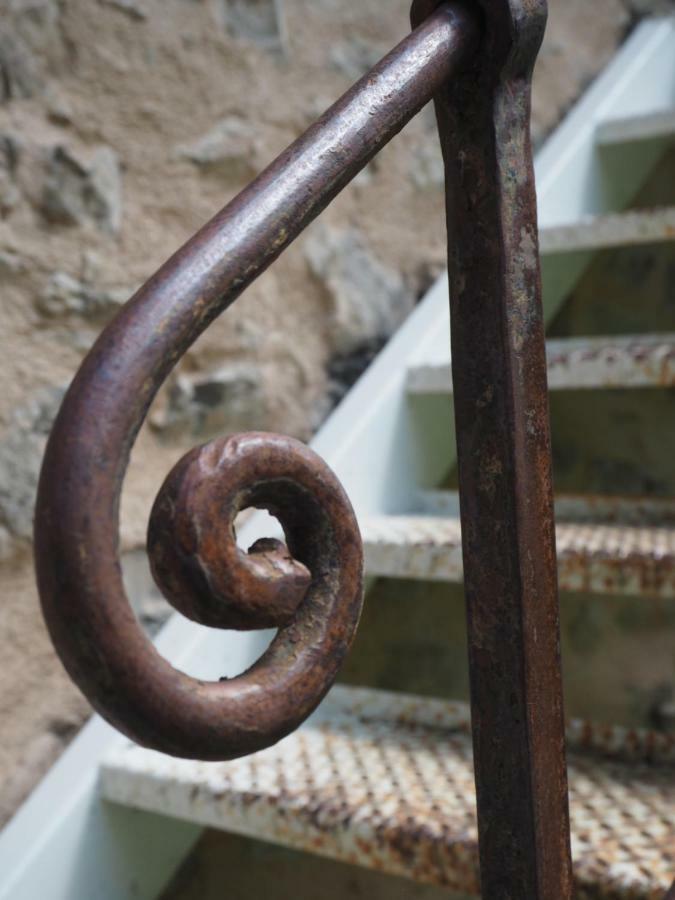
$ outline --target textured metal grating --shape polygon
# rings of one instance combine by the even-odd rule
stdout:
[[[675,596],[675,529],[591,524],[563,524],[556,527],[560,587],[564,590],[667,597]],[[370,518],[361,524],[365,553],[367,573],[372,576],[454,581],[462,581],[461,529],[459,519],[434,516],[384,516]]]
[[[551,340],[547,342],[548,386],[551,390],[670,387],[675,385],[675,335],[671,334],[619,337],[579,338]],[[410,369],[407,378],[407,390],[411,393],[434,394],[449,394],[452,390],[452,376],[449,364],[441,363],[416,366]]]
[[[470,730],[467,706],[369,690],[337,687],[310,722],[275,747],[247,758],[227,763],[200,763],[178,760],[126,744],[104,763],[101,774],[102,795],[114,802],[265,840],[469,893],[478,894],[477,844]],[[660,900],[675,876],[675,778],[672,766],[644,764],[645,755],[675,762],[675,741],[617,729],[594,729],[577,722],[567,731],[570,747],[584,745],[634,759],[632,764],[572,751],[570,761],[572,839],[579,897]]]

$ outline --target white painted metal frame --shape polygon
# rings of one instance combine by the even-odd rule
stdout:
[[[0,900],[150,900],[158,895],[199,835],[197,827],[172,819],[112,807],[100,800],[97,783],[100,762],[121,739],[96,716],[84,729],[0,835]],[[433,407],[407,404],[405,388],[406,369],[415,363],[448,360],[447,280],[440,279],[316,436],[313,445],[338,473],[360,516],[412,508],[419,486],[434,486],[454,455],[454,438],[450,425]],[[603,161],[595,142],[596,129],[611,120],[664,111],[675,106],[675,17],[643,23],[537,156],[536,168],[541,226],[572,224],[585,217],[623,208],[657,157],[622,147],[603,147]],[[260,651],[268,635],[248,636],[205,631],[175,614],[157,639],[157,646],[170,661],[191,673],[211,678],[242,670]],[[548,317],[555,311],[585,264],[585,254],[578,254],[563,267],[544,261],[545,300]],[[249,522],[240,537],[250,543],[265,526],[258,515]],[[621,166],[620,190],[609,172],[615,164]]]

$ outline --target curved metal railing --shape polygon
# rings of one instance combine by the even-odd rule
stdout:
[[[361,605],[361,542],[352,509],[335,478],[312,452],[291,440],[260,435],[210,444],[178,465],[155,507],[150,552],[155,572],[162,571],[168,599],[197,621],[224,627],[284,626],[263,658],[243,676],[223,682],[201,683],[172,668],[145,637],[124,594],[118,554],[118,512],[121,486],[131,447],[153,397],[177,361],[213,319],[228,307],[405,123],[436,93],[463,61],[477,37],[476,18],[463,5],[444,5],[422,24],[187,243],[138,292],[97,340],[71,385],[53,429],[44,460],[37,503],[35,533],[39,588],[48,629],[69,673],[101,715],[137,742],[176,755],[221,760],[263,748],[293,730],[316,706],[332,682],[354,632]],[[308,585],[278,559],[274,565],[266,552],[239,557],[233,545],[232,519],[238,508],[252,503],[285,510],[281,523],[287,525],[295,497],[303,499],[306,522],[294,521],[289,548],[314,576],[306,598],[296,611]],[[233,482],[214,511],[227,517],[197,544],[162,521],[170,494],[196,506],[194,483],[217,485],[222,478]],[[175,554],[191,570],[188,599],[166,572],[165,559]],[[234,606],[212,574],[218,557],[238,562],[223,573],[240,599]],[[260,611],[263,585],[276,585],[278,610]],[[279,595],[290,578],[293,597],[284,605]],[[218,622],[215,608],[226,615]]]
[[[354,513],[336,477],[316,455],[298,442],[276,435],[248,434],[217,440],[185,455],[167,477],[151,514],[148,545],[154,577],[174,607],[202,624],[231,628],[279,627],[267,652],[247,672],[230,680],[205,684],[178,671],[159,655],[138,624],[123,590],[118,549],[119,497],[130,450],[154,395],[182,354],[429,99],[435,100],[446,170],[455,398],[483,896],[568,900],[572,892],[558,637],[558,614],[544,349],[534,187],[529,138],[530,81],[546,18],[545,0],[414,0],[414,31],[167,262],[128,303],[89,351],[66,396],[48,443],[39,486],[35,530],[38,582],[46,622],[67,670],[102,716],[139,743],[179,756],[224,760],[260,749],[284,737],[310,714],[329,688],[353,637],[362,604],[362,547]],[[268,507],[282,522],[288,545],[264,539],[245,554],[234,545],[233,517],[245,506]]]

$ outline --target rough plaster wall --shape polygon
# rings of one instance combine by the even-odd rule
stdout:
[[[7,818],[88,714],[87,706],[66,678],[49,645],[38,610],[30,558],[31,513],[40,455],[60,396],[94,336],[136,286],[407,30],[407,0],[389,0],[384,17],[380,0],[349,4],[338,0],[5,0],[0,5],[0,356],[0,678],[0,821]],[[164,474],[186,448],[216,432],[252,427],[277,429],[306,438],[444,264],[441,177],[431,115],[427,110],[369,167],[323,217],[184,358],[176,376],[159,397],[136,448],[124,498],[122,542],[127,550],[142,544],[148,507]],[[590,6],[581,0],[552,0],[550,27],[537,72],[534,112],[534,134],[539,141],[613,52],[638,11],[630,0],[603,0]]]

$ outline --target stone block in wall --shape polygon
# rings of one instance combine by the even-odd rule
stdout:
[[[177,375],[170,384],[164,394],[164,404],[151,415],[150,422],[154,429],[168,437],[186,434],[206,438],[224,434],[263,428],[267,417],[267,407],[262,379],[259,367],[246,363],[232,363],[213,371]]]
[[[101,146],[96,150],[90,160],[86,161],[65,146],[55,146],[48,155],[46,180],[40,204],[44,216],[52,223],[68,225],[82,225],[91,221],[105,231],[115,233],[120,229],[122,209],[121,177],[118,156],[111,147]]]
[[[282,0],[221,0],[222,18],[228,31],[233,37],[252,42],[264,48],[271,49],[282,49],[284,42],[284,34]]]
[[[5,133],[0,135],[0,217],[5,217],[18,205],[21,196],[21,192],[16,179],[16,172],[19,161],[21,148],[19,140],[13,134]]]
[[[28,269],[28,264],[24,259],[14,252],[10,250],[0,249],[0,277],[7,280],[25,273]]]
[[[64,272],[55,272],[51,276],[43,293],[35,299],[36,309],[45,316],[57,317],[75,314],[87,319],[108,320],[129,298],[132,292],[126,288],[100,288],[86,281],[77,279]]]
[[[360,78],[374,66],[385,54],[389,48],[376,45],[365,39],[358,36],[354,36],[348,40],[338,42],[333,45],[330,52],[330,58],[333,66],[343,73],[350,81],[355,81]]]
[[[0,102],[32,97],[43,92],[51,69],[59,69],[68,55],[60,25],[61,3],[57,0],[6,0],[0,6]]]
[[[74,115],[74,111],[70,100],[67,93],[62,90],[56,82],[50,82],[46,87],[44,96],[45,108],[48,119],[55,124],[62,126],[67,126],[73,123]]]
[[[334,353],[342,355],[350,354],[372,341],[389,337],[403,321],[413,307],[413,298],[397,272],[385,266],[370,253],[361,234],[353,229],[335,230],[319,225],[306,243],[305,252],[311,271],[323,286],[330,301],[329,329],[328,340]]]
[[[0,33],[0,100],[6,102],[13,99],[30,97],[39,92],[43,86],[43,81],[39,68],[31,54],[22,42],[15,40],[7,33]]]
[[[250,122],[238,116],[230,116],[220,121],[208,132],[193,142],[176,147],[175,156],[188,160],[205,172],[218,175],[238,181],[250,178],[257,170],[255,159],[257,147],[256,131]]]
[[[121,11],[134,19],[141,21],[147,18],[147,10],[142,0],[98,0],[103,5],[115,8]]]
[[[9,553],[7,534],[14,539],[29,539],[32,534],[33,511],[41,463],[48,434],[63,397],[64,389],[59,386],[41,391],[35,395],[29,403],[15,411],[10,418],[4,437],[0,441],[0,528],[4,531],[5,554]]]

